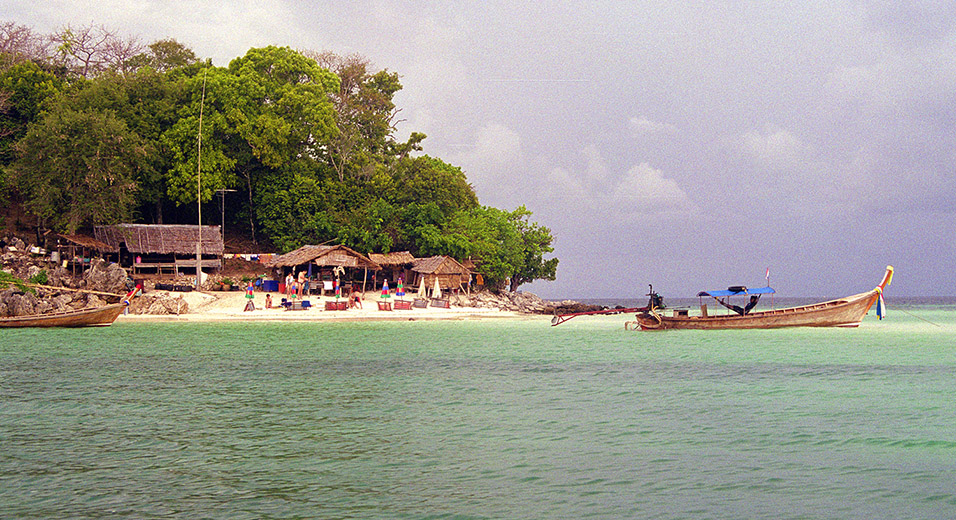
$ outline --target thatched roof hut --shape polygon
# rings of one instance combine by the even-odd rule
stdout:
[[[345,268],[343,284],[351,282],[361,282],[363,292],[368,278],[368,270],[378,271],[380,266],[365,256],[343,245],[306,245],[288,253],[274,257],[267,265],[282,271],[290,270],[295,274],[308,268],[308,266],[314,265],[318,267],[318,272],[312,272],[313,276],[322,284],[318,286],[323,292],[332,288],[331,280],[339,278],[335,268]]]
[[[400,252],[393,252],[385,254],[371,253],[369,255],[370,260],[383,267],[403,266],[407,264],[410,265],[414,263],[416,259],[409,251],[402,251]]]
[[[66,242],[68,247],[76,247],[84,249],[96,251],[102,253],[119,253],[119,248],[106,243],[84,235],[59,234],[58,236]]]
[[[415,276],[411,269],[416,259],[409,251],[402,251],[383,254],[370,253],[369,258],[382,267],[382,276],[386,279],[390,280],[394,283],[400,278],[406,282]]]
[[[69,265],[75,277],[78,267],[81,272],[91,265],[90,258],[94,256],[107,257],[111,255],[118,260],[119,249],[96,239],[83,235],[59,234],[56,247],[58,257],[57,261],[64,260],[64,266]]]
[[[432,256],[434,257],[416,259],[411,270],[417,274],[417,278],[412,282],[416,285],[420,284],[423,278],[427,288],[431,288],[434,284],[434,280],[437,278],[442,289],[457,289],[470,280],[470,271],[452,257],[446,256]]]
[[[367,268],[371,270],[379,270],[380,266],[365,256],[343,245],[306,245],[288,253],[274,257],[268,264],[273,267],[293,267],[312,263],[321,267],[356,267]]]
[[[136,224],[118,224],[109,226],[95,226],[95,238],[118,250],[123,244],[130,253],[139,254],[195,255],[199,237],[199,225],[158,225]],[[221,257],[224,249],[220,226],[202,226],[201,239],[201,254]]]
[[[201,226],[201,236],[199,226],[191,225],[116,224],[105,226],[96,226],[94,230],[96,239],[120,251],[120,264],[131,266],[134,274],[138,271],[154,271],[160,274],[167,271],[178,275],[182,270],[195,272],[196,265],[197,243],[201,243],[202,268],[221,269],[224,247],[220,226]]]

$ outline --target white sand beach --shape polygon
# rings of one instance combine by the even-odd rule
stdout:
[[[362,300],[362,308],[331,311],[325,310],[325,301],[335,301],[334,297],[314,295],[302,298],[311,302],[311,308],[307,310],[287,310],[278,306],[284,294],[271,292],[274,308],[265,309],[265,292],[256,292],[253,299],[256,309],[252,311],[244,311],[247,301],[244,292],[237,291],[225,292],[194,292],[167,292],[171,298],[181,298],[186,305],[187,312],[180,314],[161,315],[139,314],[120,315],[116,323],[131,322],[202,321],[385,321],[440,320],[508,319],[545,319],[545,316],[520,313],[487,308],[467,307],[456,305],[456,296],[451,296],[451,307],[447,309],[432,307],[385,311],[379,310],[378,301],[390,301],[394,305],[396,298],[381,299],[378,292],[367,292]],[[149,291],[153,294],[166,291]],[[405,302],[414,299],[406,297]]]

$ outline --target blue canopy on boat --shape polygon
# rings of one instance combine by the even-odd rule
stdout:
[[[741,295],[770,294],[775,293],[775,290],[768,286],[768,287],[753,288],[739,287],[734,287],[726,290],[706,291],[702,291],[697,294],[701,297],[705,296],[721,297]]]

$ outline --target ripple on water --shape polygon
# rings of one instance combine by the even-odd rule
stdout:
[[[956,451],[956,359],[952,347],[955,336],[908,323],[900,334],[867,326],[853,331],[762,331],[756,334],[634,334],[599,320],[565,329],[529,322],[282,325],[121,325],[98,331],[3,332],[0,351],[0,505],[5,517],[82,518],[206,517],[211,518],[315,517],[414,518],[662,518],[953,517],[956,507],[951,481]]]

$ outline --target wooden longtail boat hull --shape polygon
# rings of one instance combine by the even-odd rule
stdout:
[[[98,307],[50,314],[0,318],[0,327],[75,327],[98,326],[110,326],[126,307],[125,302]]]
[[[882,283],[873,290],[844,298],[803,306],[766,311],[755,312],[743,315],[739,314],[707,316],[664,316],[665,311],[640,313],[636,317],[638,324],[642,330],[692,329],[701,330],[734,329],[765,329],[791,327],[857,327],[872,306],[879,298],[882,291],[892,278],[893,268],[888,266]]]

